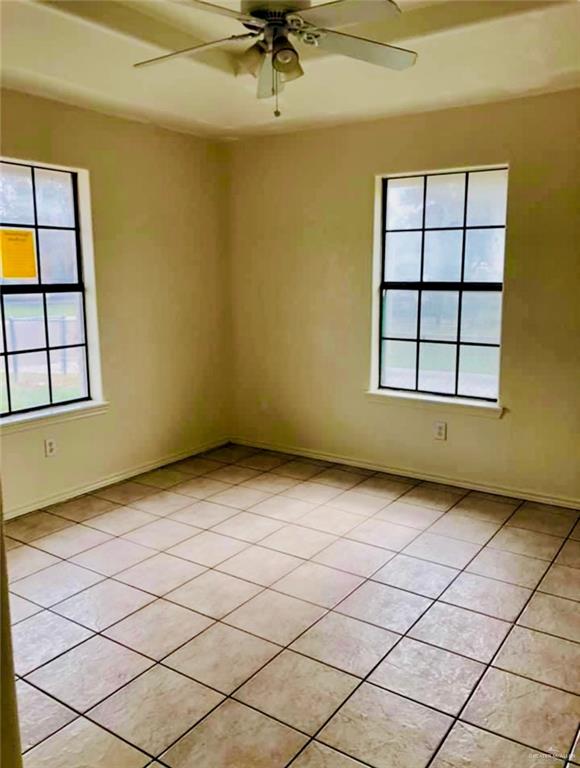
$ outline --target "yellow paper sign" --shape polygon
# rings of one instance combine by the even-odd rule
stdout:
[[[34,232],[25,230],[1,229],[0,234],[0,259],[2,267],[2,274],[4,278],[35,278],[37,274],[34,239]]]

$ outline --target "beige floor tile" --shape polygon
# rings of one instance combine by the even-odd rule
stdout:
[[[299,482],[290,478],[277,475],[272,472],[267,472],[258,475],[242,483],[242,487],[246,487],[269,493],[277,494],[289,489]]]
[[[285,491],[283,495],[289,497],[318,505],[327,503],[342,493],[341,489],[333,486],[323,484],[313,480],[300,483]]]
[[[86,495],[53,505],[48,508],[50,512],[75,522],[81,523],[105,512],[111,511],[117,508],[117,504],[100,497],[92,495]]]
[[[198,477],[188,480],[173,487],[173,491],[178,494],[182,494],[191,498],[204,499],[221,491],[225,491],[231,487],[229,484],[204,477]]]
[[[564,545],[556,560],[556,564],[560,565],[572,567],[580,569],[580,542],[571,540],[569,540]]]
[[[457,715],[485,669],[483,664],[435,647],[404,637],[370,676],[369,681],[451,715]]]
[[[119,538],[115,538],[83,552],[71,558],[71,562],[107,576],[111,576],[122,570],[126,569],[154,555],[156,550]]]
[[[374,686],[363,684],[337,713],[319,735],[319,740],[377,768],[425,768],[429,760],[452,721],[449,717]]]
[[[379,511],[375,516],[379,519],[384,520],[420,530],[423,530],[431,525],[443,515],[441,511],[400,501],[395,501]]]
[[[247,467],[264,472],[269,471],[288,462],[289,456],[265,452],[239,459],[238,465]]]
[[[429,610],[409,632],[410,637],[438,646],[482,662],[489,662],[509,630],[511,625],[504,621],[453,606],[436,603]]]
[[[160,517],[169,515],[192,504],[190,495],[185,495],[171,491],[162,491],[160,492],[155,492],[142,499],[134,501],[131,505],[132,508]]]
[[[184,508],[170,515],[171,519],[179,521],[201,529],[208,529],[236,515],[239,511],[232,508],[206,501],[199,501]]]
[[[246,541],[252,543],[257,542],[283,527],[283,522],[247,512],[241,512],[215,526],[212,530],[217,533]]]
[[[265,586],[269,586],[302,564],[304,561],[291,555],[257,546],[251,546],[218,566],[219,571]]]
[[[70,521],[44,511],[40,511],[27,514],[15,519],[10,520],[5,523],[5,534],[21,542],[30,542],[41,537],[65,528],[71,525]]]
[[[485,547],[467,567],[467,571],[494,578],[528,588],[535,588],[549,565],[546,561],[502,551]]]
[[[553,507],[547,508],[538,507],[526,502],[522,507],[518,509],[506,525],[563,537],[567,536],[575,524],[577,517],[577,513]]]
[[[262,540],[261,546],[269,548],[302,558],[310,558],[337,539],[331,534],[297,525],[287,525]]]
[[[325,468],[311,461],[296,459],[285,463],[281,466],[271,469],[272,473],[278,474],[302,481],[308,480],[314,476],[319,474]]]
[[[570,538],[574,540],[580,540],[580,521],[579,519],[574,528],[570,534]]]
[[[419,617],[432,603],[429,599],[381,584],[374,582],[366,582],[337,606],[336,611],[399,633],[405,633]]]
[[[317,562],[355,574],[366,577],[370,576],[393,557],[395,553],[381,548],[345,539],[339,539],[317,554],[313,559]]]
[[[466,490],[449,486],[442,485],[431,483],[423,483],[414,487],[401,498],[407,503],[412,503],[429,507],[443,511],[447,511],[463,497],[467,494]]]
[[[100,531],[81,525],[74,525],[35,540],[34,546],[53,555],[63,558],[68,558],[90,548],[111,540],[111,536]]]
[[[434,760],[430,768],[501,768],[515,767],[536,768],[563,768],[563,761],[495,735],[465,723],[456,722]]]
[[[222,700],[223,696],[188,678],[162,666],[158,665],[138,677],[105,701],[90,711],[89,717],[134,745],[153,755],[158,755],[204,716]]]
[[[517,507],[519,502],[512,503],[503,501],[477,492],[471,492],[460,501],[452,510],[452,514],[458,514],[480,520],[499,524],[503,524]]]
[[[500,524],[475,519],[457,514],[444,514],[430,529],[431,533],[447,536],[477,544],[485,544],[498,530]]]
[[[29,749],[75,719],[77,715],[71,710],[32,686],[23,680],[17,680],[16,685],[16,691],[18,706],[19,722],[22,750],[24,751]]]
[[[332,607],[354,590],[364,580],[360,577],[330,568],[317,563],[307,562],[302,565],[272,585],[275,590],[328,608]]]
[[[398,498],[408,491],[413,487],[413,483],[400,480],[394,480],[378,474],[364,480],[358,487],[358,491],[370,495],[376,495],[388,501],[392,501]]]
[[[129,507],[119,507],[109,512],[106,512],[90,519],[85,525],[115,536],[119,536],[132,530],[155,520],[155,516],[145,512]]]
[[[10,614],[11,624],[14,624],[40,612],[42,608],[27,600],[9,592]]]
[[[216,619],[221,618],[258,593],[262,588],[225,574],[214,571],[207,572],[165,595],[166,599]]]
[[[539,632],[515,626],[506,640],[494,662],[494,666],[580,695],[580,645]]]
[[[114,579],[158,596],[162,596],[194,578],[205,571],[205,567],[164,553],[158,553],[152,557],[116,575]]]
[[[123,505],[129,505],[139,500],[156,492],[156,489],[146,485],[132,481],[125,481],[102,488],[94,492],[94,495],[100,498]]]
[[[546,534],[517,528],[511,528],[505,527],[497,533],[489,543],[489,547],[500,550],[545,560],[551,560],[559,549],[563,539]]]
[[[248,544],[239,540],[217,534],[210,531],[203,531],[195,536],[180,543],[168,550],[168,554],[174,555],[210,567],[215,566],[246,548]]]
[[[537,593],[532,598],[517,623],[528,628],[535,629],[580,643],[580,613],[576,602],[546,594]]]
[[[322,471],[316,478],[316,482],[338,488],[342,490],[347,490],[360,483],[364,479],[360,474],[346,470],[333,467]]]
[[[407,590],[426,597],[437,598],[457,575],[459,571],[450,567],[421,560],[402,554],[398,554],[372,576],[373,580],[399,588]]]
[[[211,500],[216,503],[242,510],[246,510],[269,497],[267,493],[252,488],[236,486],[228,486],[227,490],[223,490],[211,496]]]
[[[92,632],[46,610],[16,624],[12,630],[14,662],[14,667],[17,674],[23,676],[89,638]]]
[[[274,592],[266,589],[244,605],[238,608],[225,619],[226,623],[281,645],[287,645],[325,613],[324,609],[294,598]]]
[[[153,600],[153,596],[132,587],[107,579],[73,596],[53,607],[54,611],[95,631],[100,631],[130,614]]]
[[[42,570],[53,564],[60,562],[58,558],[46,552],[31,547],[23,544],[22,546],[9,550],[6,555],[8,575],[10,581],[15,581]]]
[[[74,721],[26,754],[24,760],[25,768],[80,768],[100,768],[107,766],[122,768],[143,768],[151,759],[98,726],[83,718],[79,718]]]
[[[389,631],[344,615],[330,612],[298,638],[292,645],[292,649],[357,676],[364,677],[381,659],[399,638],[399,635]]]
[[[137,476],[133,478],[134,481],[155,488],[168,489],[190,478],[188,474],[176,469],[160,468]]]
[[[159,660],[201,632],[212,624],[212,620],[179,605],[163,600],[156,600],[103,632],[106,636],[146,656]]]
[[[469,573],[462,573],[448,588],[441,597],[441,601],[469,609],[474,609],[482,613],[509,621],[514,621],[517,617],[532,593],[529,589],[506,583]]]
[[[295,522],[307,513],[313,510],[316,505],[295,499],[282,495],[277,495],[259,503],[252,508],[251,512],[285,522]]]
[[[367,517],[377,512],[389,502],[383,497],[366,493],[364,493],[358,486],[354,489],[343,493],[333,498],[328,502],[329,506],[359,515],[363,517]]]
[[[230,693],[243,683],[280,651],[279,646],[221,623],[216,623],[166,658],[164,664],[226,694]]]
[[[380,546],[391,551],[399,551],[408,545],[419,533],[416,529],[373,518],[364,521],[359,525],[348,533],[348,538],[354,540],[364,543],[376,546]]]
[[[364,764],[313,740],[292,764],[292,768],[360,768]]]
[[[233,463],[257,454],[259,455],[262,452],[255,448],[232,443],[228,443],[224,445],[207,452],[202,456],[220,461],[224,463]]]
[[[49,607],[102,580],[102,576],[68,562],[59,562],[43,570],[15,582],[11,586],[12,592],[45,607]]]
[[[22,546],[22,542],[16,540],[9,537],[5,535],[4,538],[5,545],[6,551]]]
[[[328,533],[338,535],[343,535],[347,533],[355,527],[360,524],[361,519],[359,515],[343,511],[326,505],[322,505],[307,513],[300,518],[300,525],[308,527]]]
[[[208,459],[199,458],[194,456],[189,458],[178,461],[170,465],[171,468],[185,473],[194,476],[204,475],[223,466],[221,462]]]
[[[193,529],[192,526],[173,520],[162,518],[141,527],[124,535],[123,538],[137,544],[157,550],[163,550],[172,546],[192,536],[197,531],[202,529]]]
[[[256,476],[260,473],[257,470],[242,466],[234,465],[226,465],[210,472],[205,476],[210,479],[216,480],[230,484],[239,484]]]
[[[479,726],[537,749],[564,754],[572,743],[580,716],[580,698],[533,681],[500,670],[489,668],[463,713],[463,718],[474,725]]]
[[[562,565],[553,565],[546,574],[538,588],[540,591],[578,601],[580,601],[580,569]]]
[[[405,554],[456,568],[464,568],[480,549],[480,545],[430,533],[424,531],[412,543],[405,548]]]
[[[349,695],[360,682],[357,678],[301,655],[285,650],[268,664],[236,692],[235,698],[300,730],[313,735]]]
[[[120,645],[100,636],[95,636],[28,675],[30,682],[80,712],[84,712],[152,665],[152,661]]]
[[[212,713],[199,725],[187,734],[162,756],[163,761],[172,768],[230,768],[283,768],[307,741],[307,737],[300,733],[232,700],[228,700]]]

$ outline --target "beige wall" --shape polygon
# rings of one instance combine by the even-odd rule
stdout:
[[[227,432],[227,401],[223,386],[226,361],[226,305],[223,294],[226,277],[224,222],[225,167],[220,147],[213,143],[14,92],[2,93],[2,153],[6,156],[89,169],[90,173],[104,396],[111,404],[107,414],[11,434],[2,433],[2,469],[7,516],[83,488],[222,440]],[[50,460],[43,457],[43,438],[56,438],[59,452]]]
[[[233,288],[235,424],[232,434],[249,442],[313,452],[487,488],[580,504],[579,446],[580,316],[578,181],[579,91],[393,119],[374,123],[245,141],[231,148],[232,185],[230,251]],[[501,396],[507,412],[501,421],[400,403],[371,402],[367,397],[370,361],[374,175],[501,163],[510,163]],[[439,419],[449,422],[448,442],[434,442],[431,435],[432,421]]]

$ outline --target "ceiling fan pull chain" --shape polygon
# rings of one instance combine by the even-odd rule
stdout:
[[[274,117],[280,117],[281,113],[279,109],[279,81],[280,73],[273,69],[273,77],[275,78],[274,82],[275,98],[275,104]]]

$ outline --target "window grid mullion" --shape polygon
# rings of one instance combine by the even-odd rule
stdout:
[[[383,179],[382,184],[381,219],[381,237],[382,241],[381,248],[382,259],[381,268],[381,285],[379,288],[379,337],[378,341],[379,347],[379,362],[378,379],[379,389],[382,385],[382,376],[383,348],[382,337],[384,325],[384,298],[386,294],[383,288],[385,284],[386,272],[386,213],[388,186],[388,179]]]
[[[419,390],[420,335],[421,331],[422,294],[422,287],[419,287],[418,293],[417,310],[417,328],[416,351],[415,389]],[[423,201],[422,218],[421,241],[420,276],[420,286],[422,286],[424,278],[424,259],[425,237],[426,207],[427,185],[427,176],[423,176]]]
[[[84,278],[82,254],[82,245],[80,233],[80,212],[78,202],[78,179],[77,174],[72,174],[73,199],[75,223],[75,237],[77,261],[77,280],[84,285]],[[91,398],[91,391],[89,369],[88,340],[87,331],[86,308],[85,293],[84,288],[81,294],[82,315],[83,323],[83,338],[85,350],[85,369],[87,398]]]
[[[462,315],[463,291],[460,287],[458,298],[457,332],[456,343],[455,368],[454,394],[458,396],[459,365],[460,367],[460,344]],[[464,195],[463,224],[462,241],[461,264],[460,282],[462,287],[464,282],[465,268],[466,234],[468,197],[469,181],[470,175],[468,171],[465,176]]]
[[[11,402],[11,394],[9,374],[7,341],[4,306],[4,300],[3,296],[0,296],[0,310],[2,325],[2,332],[4,355],[3,353],[4,363],[7,394],[8,414],[12,413]]]

